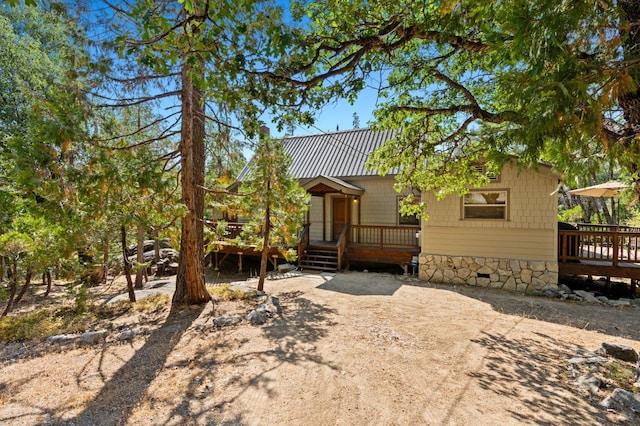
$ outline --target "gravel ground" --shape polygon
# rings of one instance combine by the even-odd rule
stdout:
[[[580,349],[596,350],[604,342],[625,344],[639,349],[640,325],[639,307],[619,308],[578,304],[484,289],[425,284],[412,279],[384,274],[350,272],[333,275],[305,275],[266,281],[265,291],[279,297],[283,313],[258,327],[247,322],[221,329],[213,325],[213,318],[220,315],[246,314],[254,305],[248,302],[226,302],[194,308],[154,317],[130,317],[117,322],[105,343],[94,346],[47,347],[26,357],[0,357],[0,424],[147,425],[220,424],[231,425],[404,425],[411,424],[444,425],[531,424],[588,425],[624,422],[620,417],[598,406],[605,394],[590,398],[575,390],[567,374],[566,361]],[[149,329],[127,342],[115,342],[116,330],[142,325]]]

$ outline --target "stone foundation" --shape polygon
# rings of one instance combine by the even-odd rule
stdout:
[[[425,281],[441,283],[477,286],[502,289],[524,293],[529,293],[535,290],[543,290],[549,288],[556,288],[558,283],[558,264],[554,261],[534,261],[494,258],[434,255],[421,253],[419,257],[419,278]]]

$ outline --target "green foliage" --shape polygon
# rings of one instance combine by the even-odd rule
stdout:
[[[84,301],[84,309],[78,309],[77,301],[73,306],[67,306],[55,309],[46,309],[33,312],[0,318],[0,342],[11,342],[38,339],[60,334],[81,333],[90,329],[93,324],[102,319],[111,319],[135,312],[158,313],[166,309],[170,304],[169,296],[160,294],[145,298],[133,304],[125,301],[109,304],[89,304]],[[88,297],[85,291],[84,298]]]
[[[623,129],[630,129],[638,123],[624,122],[635,113],[626,110],[623,118],[616,106],[622,95],[633,93],[638,86],[637,58],[627,44],[626,30],[638,24],[626,21],[621,9],[624,3],[581,1],[563,2],[549,0],[492,2],[462,1],[425,3],[406,0],[391,3],[383,1],[318,0],[310,3],[302,1],[294,3],[294,10],[305,13],[310,25],[296,37],[299,42],[280,60],[278,78],[298,88],[302,99],[311,103],[334,97],[353,99],[366,87],[379,86],[375,127],[381,129],[402,129],[402,133],[370,159],[370,166],[386,174],[400,166],[399,184],[405,188],[435,191],[440,196],[463,193],[471,186],[480,186],[484,182],[470,167],[476,160],[498,169],[510,155],[517,155],[522,163],[533,165],[543,156],[558,163],[561,169],[576,176],[605,160],[616,157],[630,171],[640,160],[637,138],[623,139]]]
[[[85,284],[81,284],[69,283],[67,286],[67,297],[73,300],[73,310],[76,315],[80,315],[85,313],[91,309],[92,303],[92,299],[91,294]]]
[[[22,315],[12,316],[7,316],[0,319],[0,341],[5,342],[10,342],[44,338],[44,337],[66,333],[82,332],[88,330],[91,323],[96,321],[97,317],[90,313],[86,312],[79,314],[73,309],[63,308],[53,310],[43,310]]]
[[[241,215],[248,218],[249,222],[243,226],[243,239],[248,242],[256,244],[258,250],[262,250],[265,222],[265,215],[269,210],[270,228],[269,242],[271,246],[282,245],[293,245],[298,243],[298,233],[302,228],[309,202],[309,195],[299,186],[298,181],[289,174],[288,169],[291,161],[282,148],[282,142],[265,136],[259,142],[250,166],[251,170],[248,176],[241,184],[239,192],[239,211]]]
[[[139,312],[156,313],[161,311],[169,307],[170,303],[170,296],[165,294],[158,294],[143,298],[139,300],[132,304],[128,302],[124,302],[131,306],[131,310],[135,312]]]
[[[558,221],[570,223],[575,224],[582,222],[582,215],[583,217],[582,206],[578,205],[570,209],[566,209],[562,207],[559,207],[558,214]]]
[[[612,359],[601,367],[600,371],[605,379],[612,382],[616,388],[621,388],[634,393],[638,393],[638,389],[633,385],[636,374],[635,366],[631,364]]]
[[[238,289],[232,289],[230,284],[222,284],[224,285],[212,286],[207,288],[208,291],[215,299],[228,301],[235,300],[247,300],[255,297],[255,292],[246,292],[242,290]]]

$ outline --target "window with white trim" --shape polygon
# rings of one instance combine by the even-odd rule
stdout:
[[[482,190],[480,191],[471,191],[463,196],[463,219],[477,219],[500,220],[507,220],[508,216],[508,200],[509,192],[506,190]]]

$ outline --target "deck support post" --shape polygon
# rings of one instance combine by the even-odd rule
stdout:
[[[219,271],[219,266],[218,251],[214,252],[215,264],[214,271]]]
[[[243,269],[242,264],[243,255],[242,252],[238,252],[239,259],[238,262],[238,272],[241,273],[242,273]]]

